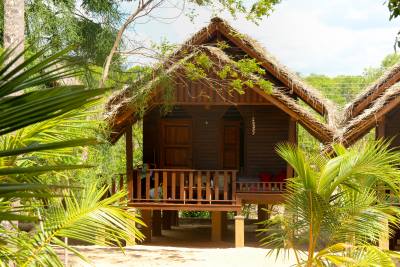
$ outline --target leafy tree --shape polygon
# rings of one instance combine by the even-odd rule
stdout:
[[[78,63],[65,57],[69,50],[64,50],[52,56],[45,57],[46,47],[13,68],[9,68],[24,56],[25,52],[12,57],[12,51],[6,50],[0,54],[0,221],[10,221],[11,228],[2,223],[0,227],[0,266],[6,266],[10,263],[19,266],[63,266],[55,251],[54,244],[82,257],[80,253],[68,245],[63,238],[73,238],[100,245],[121,244],[122,240],[133,241],[132,236],[143,237],[136,228],[135,223],[142,223],[122,206],[125,193],[121,192],[106,198],[107,187],[93,183],[88,187],[82,188],[66,175],[67,171],[91,167],[84,164],[84,160],[79,161],[74,155],[79,154],[83,145],[93,145],[99,141],[81,133],[82,129],[89,129],[89,123],[85,122],[88,115],[85,110],[89,108],[99,100],[105,90],[89,89],[82,85],[60,85],[59,80],[65,78],[82,74]],[[11,221],[26,221],[34,223],[32,232],[27,233],[22,231]],[[107,231],[107,238],[99,238]]]
[[[399,192],[400,172],[398,168],[400,161],[400,154],[395,151],[389,149],[389,143],[381,141],[375,141],[356,145],[346,150],[341,144],[334,147],[337,156],[332,158],[318,153],[309,155],[301,149],[290,145],[281,145],[276,149],[280,156],[284,159],[294,168],[296,176],[288,180],[288,190],[284,207],[284,213],[273,217],[265,222],[265,229],[261,230],[264,235],[261,241],[266,246],[271,246],[275,252],[291,250],[295,252],[299,265],[310,266],[395,266],[391,256],[396,254],[379,249],[376,245],[382,236],[389,230],[388,223],[394,226],[400,226],[400,208],[388,205],[384,188],[390,189],[396,196]],[[303,247],[306,247],[305,255],[301,255]]]

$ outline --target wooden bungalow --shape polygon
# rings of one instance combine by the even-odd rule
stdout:
[[[361,138],[373,129],[375,129],[375,138],[391,140],[391,147],[398,149],[400,146],[400,64],[397,64],[384,73],[378,80],[369,86],[349,104],[345,108],[340,127],[336,132],[335,139],[340,141],[347,146],[351,145]],[[400,240],[400,229],[395,229],[396,234],[392,238],[388,238],[389,234],[382,234],[382,239],[380,242],[380,246],[386,249],[394,249],[399,247],[398,240]],[[385,194],[394,205],[399,205],[398,197],[393,196],[389,190],[385,190]]]
[[[153,234],[160,232],[160,211],[203,210],[212,211],[212,240],[221,240],[221,223],[227,211],[238,212],[235,218],[236,246],[243,246],[243,218],[240,213],[243,203],[271,204],[282,202],[285,189],[285,179],[294,173],[275,152],[275,146],[282,142],[297,142],[297,123],[301,125],[322,142],[329,143],[334,135],[334,131],[329,125],[332,104],[280,63],[251,38],[239,33],[224,21],[215,17],[209,25],[201,30],[184,43],[181,48],[162,63],[162,76],[167,75],[172,82],[173,91],[168,93],[168,104],[173,107],[164,112],[167,90],[160,81],[161,71],[155,68],[153,79],[144,83],[140,82],[113,95],[106,106],[106,117],[111,130],[110,140],[115,143],[124,133],[126,138],[127,180],[130,206],[141,209],[143,218],[148,225],[152,225]],[[272,92],[267,92],[257,85],[255,75],[246,75],[235,67],[235,61],[242,58],[255,58],[266,73],[260,77],[273,83]],[[183,62],[193,62],[199,53],[208,55],[214,66],[207,71],[207,78],[195,80],[185,76]],[[132,166],[132,124],[142,120],[143,130],[143,162],[146,168],[136,169]],[[229,79],[222,79],[217,75],[224,66],[230,66],[243,79],[254,80],[254,86],[244,86],[244,95],[229,89]],[[146,109],[139,116],[138,98],[143,99],[143,92],[146,96]],[[223,41],[227,45],[223,50],[218,44]],[[151,238],[151,231],[146,231],[146,237]]]

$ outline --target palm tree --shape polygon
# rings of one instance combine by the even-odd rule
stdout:
[[[395,193],[399,194],[400,176],[400,154],[393,150],[389,149],[389,142],[374,141],[368,143],[360,144],[348,149],[340,145],[333,146],[336,156],[332,158],[324,155],[313,155],[307,156],[300,148],[286,144],[278,146],[277,151],[294,169],[297,176],[288,180],[286,199],[284,206],[284,214],[273,217],[265,222],[265,229],[261,230],[262,244],[273,248],[272,252],[278,253],[283,249],[286,253],[290,250],[294,251],[299,265],[312,266],[331,266],[335,265],[352,266],[395,266],[391,257],[396,254],[381,249],[376,245],[379,241],[380,236],[388,231],[388,223],[394,226],[399,226],[400,209],[389,205],[385,196],[385,190],[381,191],[376,189],[383,186]]]
[[[133,242],[134,237],[140,240],[144,236],[136,229],[136,223],[143,224],[140,220],[127,211],[124,202],[125,192],[120,192],[110,197],[106,197],[107,187],[94,184],[82,189],[78,183],[70,187],[68,179],[64,182],[59,179],[48,180],[66,171],[90,167],[72,160],[74,151],[79,147],[98,143],[97,139],[85,134],[86,117],[94,104],[101,99],[104,89],[89,89],[82,85],[60,85],[59,80],[81,74],[81,66],[67,57],[69,50],[65,49],[54,55],[46,56],[46,47],[21,63],[17,62],[24,56],[25,52],[13,55],[15,51],[7,50],[0,54],[0,221],[29,221],[34,223],[33,230],[27,233],[15,226],[10,229],[0,224],[0,266],[7,266],[11,263],[17,266],[63,266],[54,246],[66,249],[83,258],[79,252],[67,244],[63,238],[72,238],[100,245],[122,245],[122,241]],[[17,199],[21,204],[17,206],[12,205]]]

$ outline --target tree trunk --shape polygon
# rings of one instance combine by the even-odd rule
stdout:
[[[21,53],[24,49],[25,20],[24,15],[24,0],[4,0],[4,45],[3,43],[4,48],[8,48],[18,46],[14,52],[14,55]],[[19,64],[24,61],[22,57],[15,64],[15,65]]]

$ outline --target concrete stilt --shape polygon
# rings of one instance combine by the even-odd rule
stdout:
[[[244,247],[244,216],[240,215],[236,215],[238,216],[235,216],[235,247],[237,248]]]

